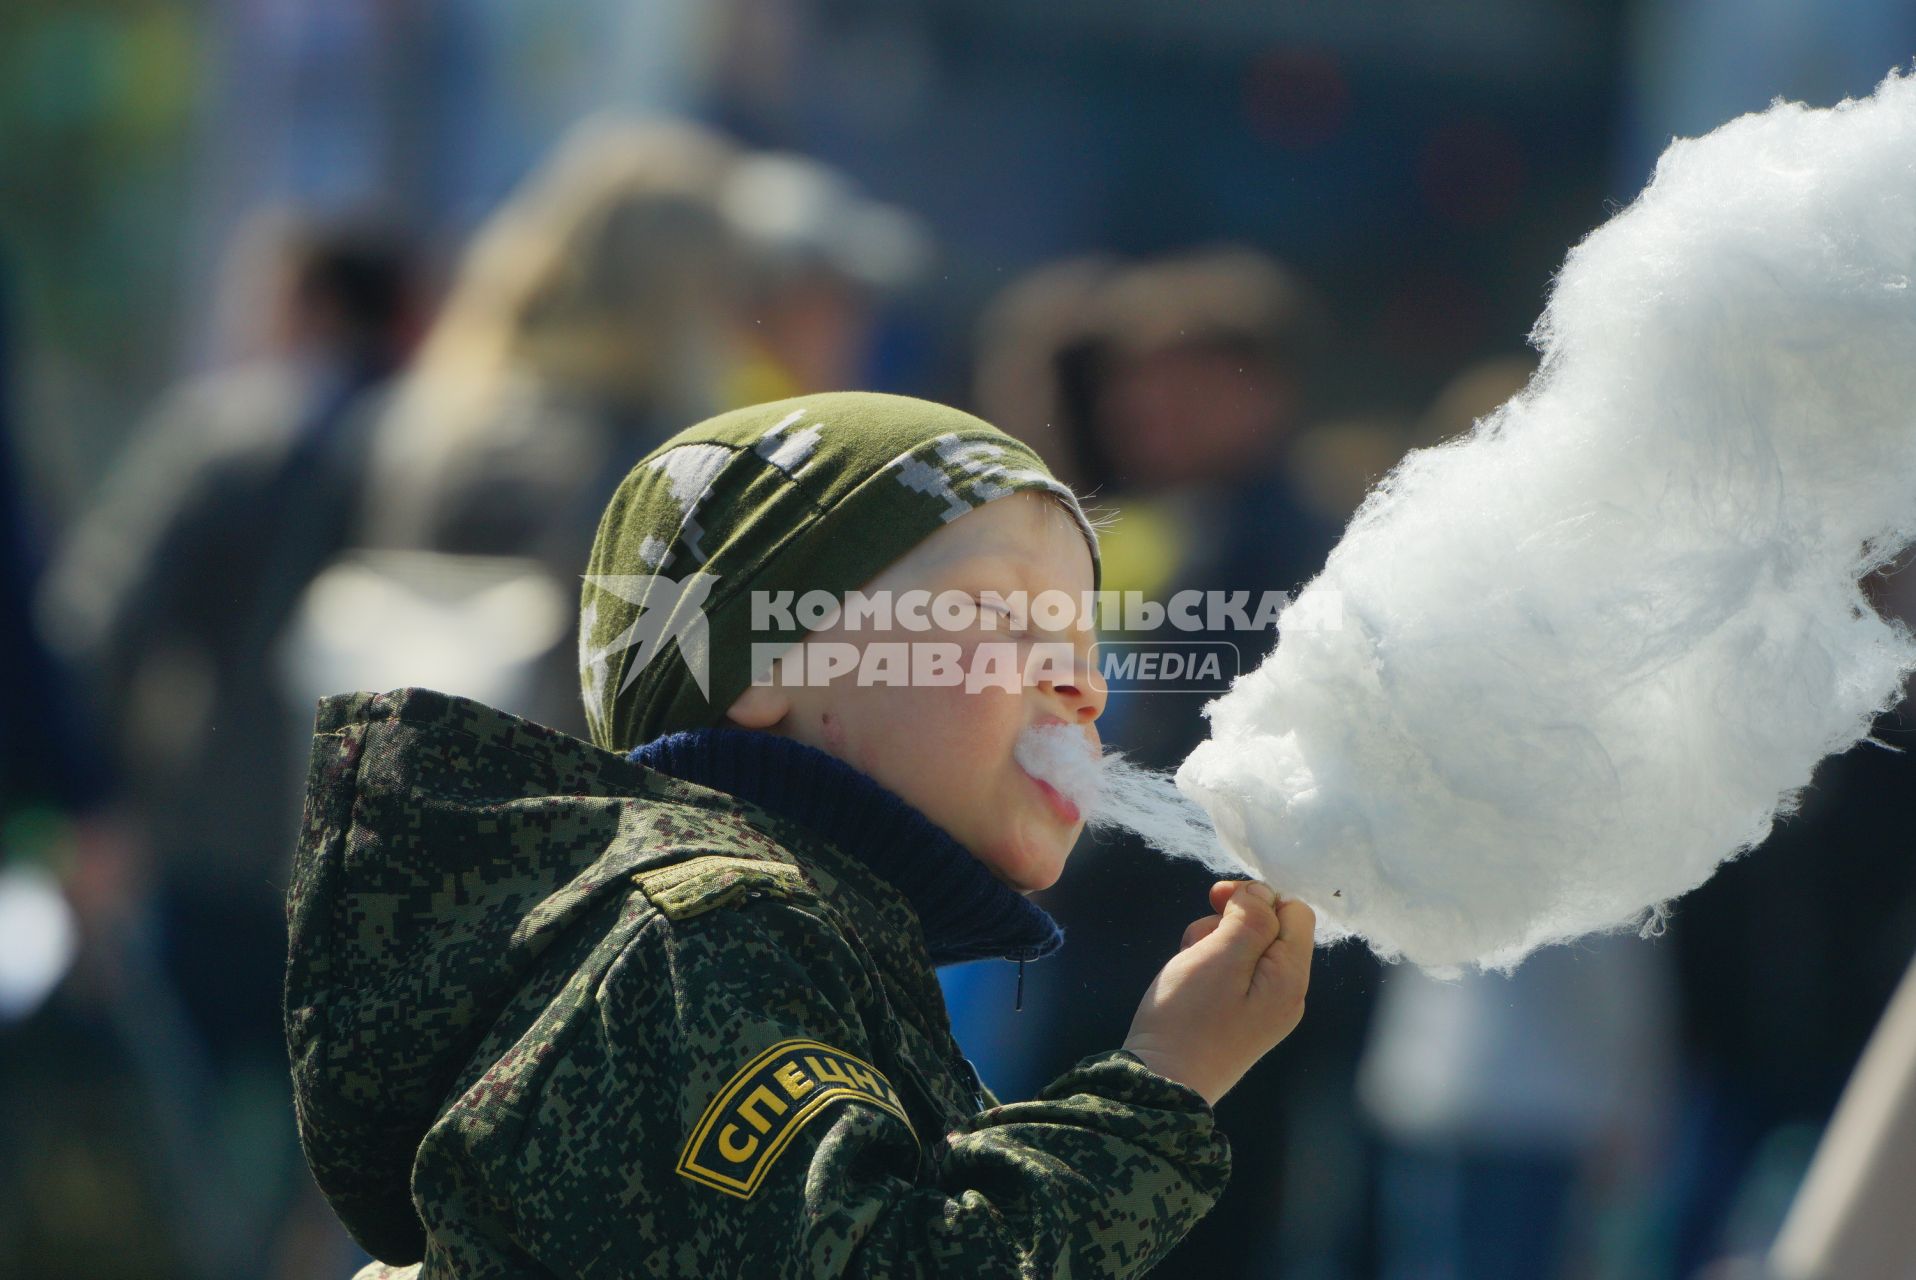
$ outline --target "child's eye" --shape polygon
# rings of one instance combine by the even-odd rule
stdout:
[[[991,629],[1008,631],[1012,634],[1020,636],[1027,634],[1023,629],[1011,631],[1009,624],[1015,619],[1012,610],[1002,602],[988,597],[973,597],[978,603],[981,615],[989,615],[989,622],[981,617],[982,622]]]

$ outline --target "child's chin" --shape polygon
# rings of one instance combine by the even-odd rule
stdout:
[[[1022,894],[1031,894],[1051,887],[1061,877],[1062,863],[1053,864],[1037,861],[1021,862],[1008,869],[1002,865],[987,861],[987,867],[995,878]]]
[[[1062,860],[1030,867],[1011,884],[1020,892],[1027,895],[1049,889],[1058,882],[1062,875],[1064,865]]]

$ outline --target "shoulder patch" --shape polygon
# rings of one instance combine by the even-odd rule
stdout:
[[[666,916],[676,921],[689,918],[757,892],[790,899],[811,892],[808,880],[796,866],[783,862],[714,854],[695,857],[660,868],[635,873],[633,879]]]
[[[918,1142],[899,1096],[884,1074],[862,1060],[817,1040],[793,1039],[779,1042],[751,1059],[721,1088],[700,1117],[682,1151],[676,1169],[682,1176],[740,1199],[749,1199],[796,1134],[834,1100],[845,1098],[870,1104],[897,1117]]]

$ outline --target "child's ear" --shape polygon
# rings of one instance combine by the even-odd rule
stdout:
[[[752,685],[740,694],[727,711],[727,718],[738,726],[749,729],[767,729],[785,719],[791,709],[790,697],[785,690],[775,685]]]

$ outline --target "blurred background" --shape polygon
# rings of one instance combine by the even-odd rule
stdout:
[[[1785,95],[1821,105],[1864,93],[1916,51],[1916,9],[1903,0],[1391,0],[1362,5],[1055,0],[13,0],[0,11],[0,593],[0,1276],[345,1277],[361,1260],[312,1189],[295,1141],[278,1011],[285,883],[316,696],[426,683],[581,733],[571,611],[599,509],[624,471],[659,440],[715,410],[806,391],[863,386],[955,402],[1026,438],[1116,522],[1107,535],[1106,586],[1158,595],[1189,587],[1291,589],[1313,574],[1364,491],[1408,449],[1446,440],[1515,391],[1533,368],[1524,338],[1566,249],[1640,191],[1664,145]],[[1225,1198],[1157,1274],[1308,1277],[1730,1277],[1755,1274],[1861,1047],[1916,947],[1916,773],[1911,756],[1865,746],[1824,766],[1796,819],[1677,907],[1664,933],[1547,951],[1510,977],[1439,983],[1342,949],[1320,954],[1307,1021],[1219,1107],[1237,1170]],[[1009,964],[964,965],[942,973],[959,1037],[1000,1095],[1026,1097],[1079,1056],[1120,1043],[1137,997],[1200,904],[1208,876],[1115,842],[1086,852],[1110,866],[1043,895],[1073,944],[1029,972],[1015,1013]],[[1198,695],[1119,694],[1104,736],[1150,764],[1175,763],[1202,735]],[[1874,583],[1883,609],[1916,617],[1915,573]],[[1876,727],[1885,744],[1916,745],[1906,711]]]

